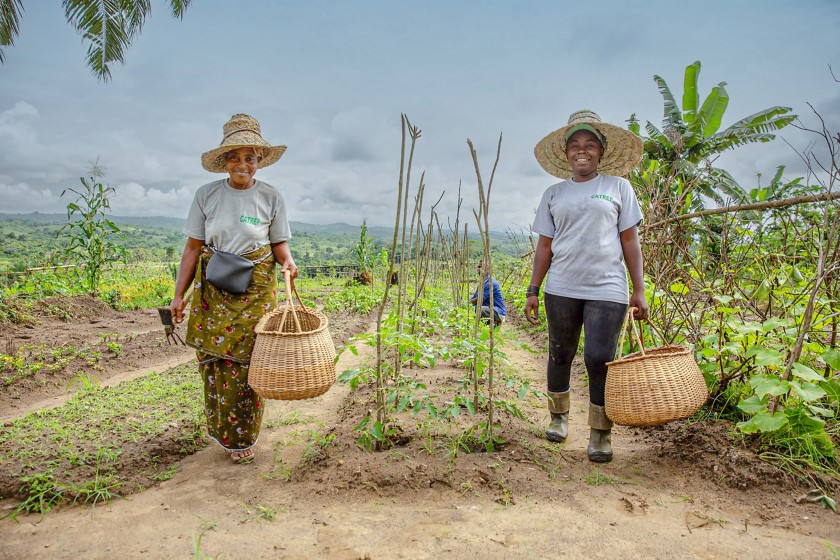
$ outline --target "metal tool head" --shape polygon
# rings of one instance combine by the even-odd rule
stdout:
[[[186,345],[181,338],[176,331],[176,326],[173,320],[171,310],[167,307],[160,307],[158,310],[166,335],[167,342],[171,345],[176,344]]]

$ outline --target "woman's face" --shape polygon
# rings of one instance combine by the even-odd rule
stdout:
[[[590,178],[597,173],[597,168],[604,151],[601,144],[596,136],[591,131],[585,130],[581,130],[574,133],[568,140],[566,144],[566,155],[575,177],[582,178]]]
[[[231,187],[239,189],[246,189],[252,186],[253,182],[253,177],[256,171],[260,159],[256,154],[253,148],[242,147],[226,153],[224,157],[226,169],[230,176],[229,183]]]

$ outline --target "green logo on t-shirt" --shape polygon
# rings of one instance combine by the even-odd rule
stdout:
[[[259,225],[260,221],[258,218],[243,215],[241,216],[240,217],[240,222],[243,223],[248,223],[254,226],[255,226]]]
[[[611,202],[614,199],[611,196],[603,194],[593,194],[590,198],[597,199],[601,199],[606,200]]]

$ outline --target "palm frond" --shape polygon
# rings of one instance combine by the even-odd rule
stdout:
[[[130,40],[134,38],[141,30],[146,18],[151,12],[151,0],[123,0],[123,6],[122,10],[123,16],[127,24],[127,32]]]
[[[19,34],[19,29],[20,15],[23,11],[22,0],[4,0],[0,2],[0,47],[13,46],[15,37]],[[0,63],[5,62],[5,55],[3,49],[0,48]]]
[[[131,42],[141,30],[147,16],[151,10],[151,0],[63,0],[66,19],[89,44],[87,54],[88,65],[99,80],[106,81],[110,79],[111,72],[110,65],[114,62],[124,63],[124,54]]]
[[[189,6],[192,0],[170,0],[171,12],[172,16],[177,18],[182,19],[186,10]]]
[[[708,138],[717,132],[720,127],[721,122],[729,101],[729,96],[725,89],[726,82],[720,82],[710,93],[704,102],[700,111],[703,115],[705,123],[702,133],[702,138]]]

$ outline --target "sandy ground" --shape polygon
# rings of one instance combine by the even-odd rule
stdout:
[[[359,450],[351,431],[366,401],[339,384],[317,399],[291,402],[269,401],[255,462],[234,466],[218,447],[211,446],[183,459],[173,478],[143,492],[95,508],[66,506],[43,517],[28,516],[0,521],[3,537],[0,559],[53,558],[323,558],[335,559],[442,558],[759,558],[800,559],[837,558],[840,547],[840,517],[818,506],[794,501],[805,489],[793,484],[740,479],[725,468],[732,460],[732,450],[703,449],[699,439],[682,436],[687,445],[699,446],[693,455],[677,450],[678,432],[616,428],[613,441],[616,458],[610,465],[596,466],[586,461],[585,389],[579,382],[574,388],[569,441],[563,446],[539,448],[540,438],[533,434],[494,453],[461,454],[453,464],[409,446],[375,454]],[[544,356],[506,345],[511,364],[541,387]],[[309,433],[334,434],[337,440],[314,462],[300,466]],[[338,372],[371,362],[371,348],[361,347],[358,356],[344,351],[338,365]],[[442,365],[423,374],[434,383],[462,373]],[[115,375],[129,377],[183,356],[176,354]],[[537,423],[548,418],[540,403],[529,402],[526,411]],[[302,422],[286,426],[270,420],[291,417],[294,410]],[[500,488],[509,491],[508,499],[500,499]],[[4,407],[0,416],[16,415]],[[278,476],[287,465],[289,477]]]

